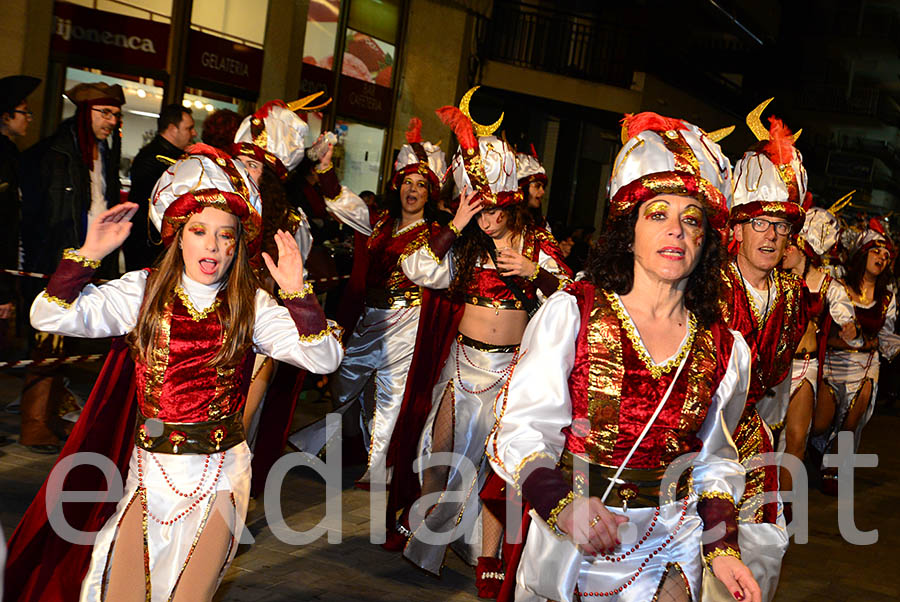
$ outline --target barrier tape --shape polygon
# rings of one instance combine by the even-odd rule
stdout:
[[[49,279],[50,275],[39,273],[7,269],[0,269],[0,273],[4,273],[19,276],[45,279]],[[313,284],[339,281],[344,279],[348,279],[351,275],[344,275],[311,279],[307,281]],[[109,282],[109,280],[98,279],[91,282],[98,284]]]
[[[0,362],[0,368],[15,368],[27,366],[65,365],[81,362],[91,362],[98,361],[105,357],[105,354],[91,354],[87,355],[77,355],[62,357],[49,357],[38,360],[30,360],[30,359],[8,362]]]

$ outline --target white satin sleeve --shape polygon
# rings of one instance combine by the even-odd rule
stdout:
[[[326,209],[339,221],[366,236],[371,235],[372,231],[369,208],[362,199],[343,185],[340,193],[335,199],[326,199]]]
[[[879,351],[886,359],[890,361],[900,353],[900,335],[894,333],[894,327],[897,316],[897,298],[896,294],[892,294],[892,298],[887,309],[885,317],[885,321],[878,335],[879,341]]]
[[[144,269],[125,273],[121,278],[99,285],[87,284],[76,299],[66,307],[59,303],[50,300],[45,291],[36,297],[31,307],[30,314],[31,325],[37,330],[65,336],[88,338],[101,338],[124,335],[132,330],[136,325],[144,294],[148,272]]]
[[[554,466],[565,448],[565,435],[561,430],[572,423],[572,410],[568,384],[568,378],[574,366],[576,343],[580,325],[580,314],[576,298],[565,292],[557,292],[551,296],[528,323],[520,347],[520,356],[508,385],[499,421],[488,441],[488,456],[495,471],[510,484],[518,487],[519,470],[525,464],[543,458],[542,464]]]
[[[693,479],[695,492],[701,496],[723,494],[730,496],[735,503],[743,497],[745,470],[738,460],[738,453],[731,436],[736,427],[745,406],[750,382],[751,358],[749,346],[738,331],[731,331],[734,337],[731,353],[726,371],[713,396],[712,402],[698,435],[703,444],[701,450],[693,461]]]
[[[297,244],[304,262],[306,261],[313,244],[313,238],[307,216],[301,208],[296,208],[295,210],[299,216],[300,220],[297,228],[293,236]]]
[[[837,325],[843,326],[855,319],[855,313],[852,302],[846,289],[840,281],[833,281],[825,292],[826,299],[828,303],[828,309],[832,318]]]
[[[260,289],[256,295],[256,316],[252,338],[255,352],[259,353],[317,374],[328,374],[335,371],[343,359],[344,352],[341,342],[341,328],[332,321],[327,321],[327,328],[321,333],[301,337],[288,309],[278,304],[271,295]]]
[[[400,264],[403,272],[415,285],[433,289],[448,289],[454,275],[454,264],[452,248],[441,260],[435,255],[430,246],[426,243],[412,253],[403,258]]]

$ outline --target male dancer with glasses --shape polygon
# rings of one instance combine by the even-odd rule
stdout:
[[[772,434],[756,410],[758,402],[789,381],[793,354],[807,322],[804,309],[802,280],[793,274],[776,270],[784,254],[791,232],[803,225],[804,213],[801,203],[807,193],[807,178],[800,153],[794,147],[790,131],[774,118],[769,132],[763,129],[757,117],[748,123],[760,141],[746,152],[734,169],[734,200],[730,218],[737,255],[723,271],[725,293],[721,300],[722,315],[729,327],[739,331],[751,347],[753,376],[742,416],[733,436],[741,460],[747,470],[744,495],[737,505],[739,512],[738,533],[744,563],[750,568],[761,588],[764,601],[771,600],[776,590],[782,558],[789,542],[778,492],[778,467],[772,458],[753,458],[774,451]]]
[[[37,144],[23,154],[23,181],[22,231],[25,270],[52,274],[66,249],[79,248],[83,244],[89,221],[119,202],[119,164],[120,138],[118,134],[124,96],[121,86],[102,83],[82,83],[67,91],[66,95],[76,106],[75,116],[63,121],[53,135]],[[65,392],[58,367],[30,369],[27,374],[21,402],[22,424],[20,442],[34,452],[50,454],[59,452],[64,434],[57,410]],[[33,359],[62,354],[62,338],[36,332],[32,353]],[[118,276],[118,256],[114,253],[107,257],[96,274],[100,279]],[[25,295],[27,304],[38,292],[38,288]]]

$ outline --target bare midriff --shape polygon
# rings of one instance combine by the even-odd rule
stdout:
[[[816,320],[809,320],[806,330],[799,343],[796,350],[796,355],[808,354],[815,354],[817,350],[817,336],[818,328]]]
[[[459,333],[478,341],[494,345],[516,345],[520,343],[528,320],[528,315],[526,311],[513,309],[498,309],[470,304],[465,304],[463,316],[459,325]]]

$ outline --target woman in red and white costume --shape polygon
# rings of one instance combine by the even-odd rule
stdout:
[[[402,261],[424,246],[432,233],[438,229],[436,202],[446,165],[443,151],[438,146],[421,139],[421,121],[414,117],[407,134],[408,143],[402,147],[395,163],[388,210],[371,210],[358,196],[339,184],[332,168],[330,151],[323,156],[316,170],[329,212],[342,222],[367,237],[368,263],[365,306],[348,343],[345,359],[333,378],[332,391],[337,404],[346,409],[357,399],[361,401],[364,442],[368,449],[367,473],[359,479],[360,484],[390,482],[391,476],[386,467],[386,454],[402,402],[416,340],[422,296],[421,288],[410,279]],[[366,385],[374,379],[374,409],[367,416],[363,395]]]
[[[832,331],[828,338],[823,374],[825,388],[819,396],[814,418],[812,444],[821,454],[829,453],[838,433],[845,430],[854,434],[854,451],[858,447],[862,431],[872,415],[877,397],[881,357],[891,360],[900,353],[900,335],[894,334],[894,324],[897,318],[897,295],[888,288],[891,275],[890,266],[894,248],[880,223],[873,219],[868,228],[855,241],[855,248],[847,265],[844,283],[850,295],[862,342],[861,346],[854,347]],[[837,496],[837,470],[830,468],[823,471],[823,491]]]
[[[302,260],[293,238],[283,231],[275,235],[280,260],[262,255],[284,301],[283,307],[258,287],[248,261],[260,243],[259,193],[243,167],[212,147],[197,145],[162,175],[151,198],[150,214],[167,248],[157,268],[132,272],[100,286],[88,284],[99,261],[119,246],[129,232],[132,203],[111,208],[90,226],[83,248],[67,252],[45,291],[31,306],[31,323],[36,329],[66,336],[105,337],[126,335],[136,364],[137,419],[124,494],[95,541],[89,569],[81,587],[82,601],[210,600],[234,555],[247,507],[250,482],[250,453],[243,434],[241,378],[253,350],[303,368],[323,373],[335,369],[343,357],[338,331],[326,319],[302,273]]]
[[[827,315],[839,327],[841,338],[849,342],[856,338],[853,307],[844,285],[830,276],[822,266],[822,258],[838,241],[840,234],[840,223],[830,211],[817,207],[810,207],[806,212],[804,225],[799,233],[789,242],[782,261],[782,267],[803,278],[809,320],[793,358],[789,394],[778,396],[777,401],[769,406],[759,405],[760,414],[773,431],[781,430],[778,449],[802,461],[804,457],[816,399],[819,373],[819,340],[829,335],[824,330]],[[792,472],[782,467],[779,480],[780,488],[783,492],[792,489]],[[792,507],[785,503],[785,509]]]
[[[625,117],[622,149],[615,161],[610,184],[610,214],[606,232],[589,265],[588,276],[552,296],[529,324],[522,341],[521,356],[505,394],[506,409],[488,444],[493,468],[523,495],[546,526],[532,522],[530,530],[549,527],[583,546],[571,566],[547,549],[526,550],[521,562],[555,575],[577,573],[575,592],[558,599],[583,599],[597,596],[618,600],[699,600],[704,559],[737,600],[759,600],[759,589],[748,568],[740,560],[735,502],[742,494],[744,473],[730,434],[743,409],[750,378],[750,350],[740,334],[723,326],[717,307],[717,275],[720,270],[732,169],[713,136],[680,120],[644,113]],[[688,454],[684,469],[667,500],[662,491],[664,471]],[[537,599],[539,583],[517,589],[517,599]],[[639,438],[669,388],[671,393],[645,437]],[[605,502],[600,497],[623,464],[624,468]],[[715,528],[721,532],[700,541],[704,531]],[[630,534],[617,530],[627,522]]]
[[[533,224],[518,187],[515,156],[508,144],[492,135],[492,129],[473,123],[469,115],[454,107],[444,107],[437,112],[453,129],[461,145],[450,166],[457,189],[461,191],[459,207],[451,223],[433,237],[426,246],[404,260],[403,267],[413,281],[432,289],[448,289],[449,296],[463,305],[455,315],[458,325],[440,374],[431,391],[431,407],[419,444],[419,457],[427,461],[440,452],[454,452],[452,464],[442,461],[421,473],[423,494],[433,499],[434,507],[411,511],[411,535],[403,554],[417,565],[433,573],[440,573],[448,542],[454,542],[465,559],[478,566],[477,583],[482,597],[495,597],[502,578],[498,553],[503,527],[480,502],[479,493],[491,473],[485,452],[485,442],[503,408],[494,402],[512,372],[518,357],[518,345],[530,315],[542,300],[563,286],[571,275],[551,234]],[[429,538],[430,533],[443,533],[445,541],[437,542]],[[464,542],[458,538],[475,533]]]

